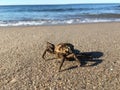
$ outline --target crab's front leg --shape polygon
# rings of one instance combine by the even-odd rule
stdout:
[[[65,56],[64,58],[63,56],[62,61],[60,64],[59,71],[60,73],[61,67],[62,67],[65,60]]]
[[[42,57],[44,60],[45,58],[45,54],[46,56],[47,49],[46,49],[43,54]]]

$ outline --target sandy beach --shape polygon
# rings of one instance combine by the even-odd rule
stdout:
[[[86,24],[70,25],[48,26],[42,26],[10,27],[0,27],[0,90],[120,90],[120,23],[96,23],[92,24]],[[62,69],[64,71],[58,72],[59,64],[58,60],[55,59],[53,60],[46,61],[41,57],[45,49],[46,43],[48,41],[54,44],[57,44],[61,42],[65,42],[72,43],[75,47],[75,49],[77,49],[81,52],[85,52],[92,53],[95,57],[93,61],[88,61],[84,67],[76,67],[77,63],[78,62],[72,61],[66,61],[63,66]],[[51,55],[47,57],[52,57]]]

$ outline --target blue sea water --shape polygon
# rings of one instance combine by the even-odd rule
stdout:
[[[50,25],[67,24],[71,24],[88,23],[105,22],[120,22],[120,4],[76,4],[72,5],[73,4],[69,5],[25,5],[7,6],[0,6],[0,26],[23,26],[40,25]]]

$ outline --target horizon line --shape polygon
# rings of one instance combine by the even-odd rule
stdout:
[[[24,5],[22,6],[27,5],[74,5],[87,4],[120,4],[120,3],[114,3],[110,2],[108,3],[75,3],[63,4],[18,4],[14,5],[16,4],[11,5],[11,4],[0,5],[1,6],[20,6]]]

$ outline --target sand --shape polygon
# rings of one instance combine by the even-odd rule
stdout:
[[[97,23],[93,24],[86,24],[70,25],[48,26],[39,26],[19,27],[0,27],[0,90],[120,90],[120,23]],[[61,42],[67,42],[72,43],[75,47],[77,49],[81,51],[79,52],[91,52],[95,57],[93,62],[89,61],[87,63],[84,67],[75,67],[78,63],[74,61],[66,61],[63,66],[61,72],[58,72],[59,64],[60,64],[57,59],[45,61],[41,57],[41,56],[45,48],[46,42],[47,41],[48,41],[52,43],[57,44]],[[51,55],[46,58],[51,57],[53,57]]]

